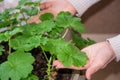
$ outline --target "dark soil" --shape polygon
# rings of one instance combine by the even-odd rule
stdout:
[[[1,44],[5,46],[5,50],[6,50],[2,56],[0,56],[0,64],[5,61],[7,60],[8,52],[8,47],[7,43],[3,43]]]

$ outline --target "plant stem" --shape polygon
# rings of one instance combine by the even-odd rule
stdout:
[[[27,21],[23,12],[21,8],[20,11],[22,15],[25,20],[25,21],[27,25]]]
[[[11,52],[10,42],[10,38],[9,41],[9,55]]]
[[[22,26],[22,21],[20,21],[19,25]]]
[[[48,61],[49,61],[45,52],[43,50],[43,53],[48,63]]]
[[[38,7],[38,13],[36,14],[39,14],[40,13],[40,9],[38,5],[37,9]]]
[[[62,37],[62,38],[66,38],[65,37],[67,34],[69,30],[69,29],[68,27]]]
[[[44,55],[44,56],[47,61],[48,63],[49,61],[49,60],[46,54],[41,46],[40,46]]]
[[[53,55],[52,56],[52,61],[54,61],[56,57]],[[56,70],[55,69],[52,65],[51,70],[52,71]]]
[[[12,36],[11,35],[8,42],[9,46],[9,55],[11,53],[11,49],[10,44],[11,40],[10,42]],[[11,31],[13,25],[11,23],[10,28]]]
[[[25,21],[27,25],[27,21],[25,17],[24,13],[21,13],[23,17],[25,20]]]
[[[52,79],[51,78],[50,71],[51,73],[51,68],[52,56],[51,56],[47,64],[48,68],[47,67],[47,72],[48,80]]]

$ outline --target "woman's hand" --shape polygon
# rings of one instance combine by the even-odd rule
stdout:
[[[97,71],[103,68],[110,62],[115,58],[115,54],[112,49],[110,44],[108,43],[110,42],[104,41],[106,42],[101,42],[87,47],[82,50],[82,51],[86,52],[87,55],[89,59],[87,63],[84,67],[78,67],[72,66],[68,68],[80,70],[86,69],[86,76],[88,80],[92,79],[91,78],[91,75],[95,73]],[[63,68],[67,68],[65,67],[64,67],[62,63],[57,60],[53,62],[53,66],[54,66],[58,69]]]
[[[40,14],[37,15],[32,17],[28,22],[30,23],[34,22],[38,23],[42,22],[39,20],[39,16],[42,14],[47,13],[51,13],[55,16],[57,16],[58,13],[62,11],[67,11],[74,15],[76,12],[75,8],[73,7],[71,3],[70,3],[66,0],[47,0],[46,2],[40,5],[40,9],[42,10]]]

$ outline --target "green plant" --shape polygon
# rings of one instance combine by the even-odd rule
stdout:
[[[75,65],[76,66],[83,66],[87,63],[86,62],[88,59],[85,53],[86,52],[82,52],[74,45],[77,44],[76,41],[81,39],[81,44],[85,44],[81,47],[84,47],[88,45],[92,42],[94,42],[89,39],[87,40],[83,39],[80,35],[80,38],[77,37],[79,36],[73,33],[73,40],[71,41],[67,41],[66,42],[65,37],[67,33],[71,28],[78,32],[79,33],[83,33],[85,30],[84,25],[82,24],[80,19],[73,16],[68,12],[60,12],[56,18],[54,18],[53,14],[49,13],[44,14],[40,16],[40,18],[42,21],[42,22],[38,24],[34,23],[29,24],[27,21],[30,17],[40,13],[40,11],[38,7],[40,4],[40,2],[31,2],[31,0],[20,0],[18,6],[14,8],[7,9],[2,13],[0,13],[0,26],[1,30],[0,35],[0,55],[3,55],[7,49],[7,54],[9,54],[6,61],[2,62],[0,65],[0,79],[3,80],[10,80],[8,79],[15,80],[38,80],[37,75],[36,77],[33,73],[32,75],[33,66],[32,65],[35,60],[31,53],[31,50],[35,48],[40,48],[42,51],[47,61],[47,67],[48,65],[47,72],[47,76],[49,80],[50,80],[50,73],[53,68],[51,65],[53,60],[57,59],[62,62],[65,66]],[[1,43],[7,43],[8,45],[8,49],[3,48],[6,47]],[[47,56],[48,52],[50,53],[50,57]],[[24,8],[27,7],[29,8]],[[62,32],[65,31],[64,33]]]

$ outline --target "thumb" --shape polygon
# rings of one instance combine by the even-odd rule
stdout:
[[[40,6],[40,9],[47,9],[51,7],[52,6],[51,2],[44,2],[46,3],[42,3]]]
[[[92,65],[87,69],[86,74],[86,78],[89,80],[91,80],[91,76],[101,68],[101,67],[96,65]]]

